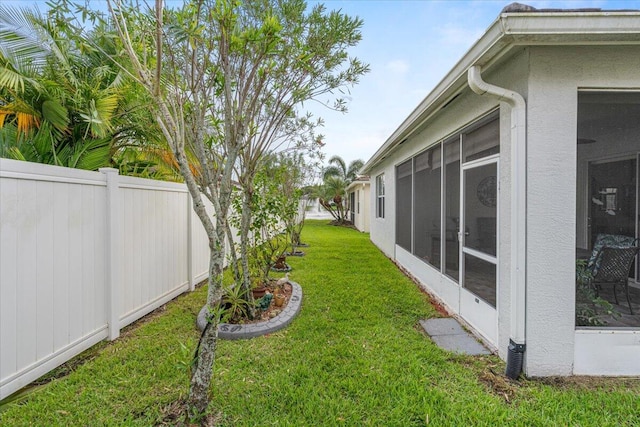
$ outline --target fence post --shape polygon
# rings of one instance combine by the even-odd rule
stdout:
[[[119,337],[120,333],[119,304],[119,283],[121,279],[120,258],[116,246],[120,239],[119,233],[120,231],[119,216],[120,204],[119,179],[119,170],[112,168],[101,168],[98,170],[106,176],[107,191],[106,202],[107,225],[106,242],[106,256],[107,318],[109,330],[108,340],[114,340]]]
[[[190,291],[195,291],[195,281],[193,265],[193,232],[192,209],[192,198],[190,193],[188,190],[187,195],[187,260],[187,270],[189,286]]]

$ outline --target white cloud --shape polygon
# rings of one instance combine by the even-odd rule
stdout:
[[[483,34],[484,28],[470,28],[460,27],[454,24],[454,25],[445,26],[437,28],[435,32],[438,36],[441,43],[451,46],[452,45],[460,45],[465,47],[469,47]]]
[[[410,66],[408,62],[403,60],[394,60],[389,62],[388,62],[385,67],[388,70],[393,73],[402,75],[406,74],[409,70]]]

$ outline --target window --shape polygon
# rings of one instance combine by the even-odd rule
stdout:
[[[356,211],[359,215],[360,211],[360,198],[359,191],[360,190],[356,191],[357,209]]]
[[[409,160],[396,167],[396,243],[408,251],[412,250],[411,244],[413,239],[411,238],[412,230],[412,159]]]
[[[355,192],[350,192],[349,195],[349,212],[350,220],[352,224],[355,224]]]
[[[384,174],[381,174],[376,177],[376,218],[385,218],[385,187]]]

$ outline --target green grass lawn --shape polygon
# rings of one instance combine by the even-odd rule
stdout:
[[[301,313],[287,329],[268,336],[244,341],[219,341],[212,391],[212,405],[219,414],[220,424],[231,426],[316,426],[320,425],[377,426],[498,426],[601,426],[640,425],[640,381],[627,379],[571,379],[507,381],[501,376],[505,366],[496,356],[472,357],[451,354],[436,347],[420,330],[418,320],[438,315],[425,295],[368,240],[368,235],[349,229],[330,226],[321,221],[310,221],[303,231],[303,241],[310,244],[305,257],[286,260],[294,269],[289,278],[301,284],[304,293]],[[67,376],[48,383],[21,402],[8,404],[0,414],[1,426],[26,425],[154,425],[162,422],[172,403],[184,398],[188,389],[187,365],[198,337],[194,327],[196,314],[205,301],[206,289],[202,288],[167,305],[163,313],[156,314],[125,331],[120,339],[91,351],[89,360]]]

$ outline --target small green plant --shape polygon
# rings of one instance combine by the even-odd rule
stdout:
[[[241,286],[235,284],[226,288],[222,302],[221,321],[227,323],[237,323],[244,319],[248,318],[250,313],[251,304],[246,296],[246,290]]]
[[[608,301],[598,296],[597,292],[592,283],[592,276],[591,272],[587,267],[587,260],[576,260],[576,326],[605,326],[608,322],[604,319],[608,316],[614,319],[621,315],[613,309],[613,305]]]

